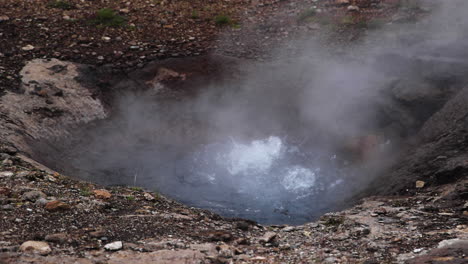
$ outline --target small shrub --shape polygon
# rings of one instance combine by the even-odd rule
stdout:
[[[90,196],[92,195],[92,191],[87,187],[85,187],[80,190],[80,195],[83,196]]]
[[[144,190],[140,187],[131,187],[130,189],[136,192],[140,192]]]
[[[131,195],[127,195],[129,196],[126,196],[126,199],[129,201],[134,201],[135,199],[135,197]]]
[[[124,17],[119,15],[113,10],[109,8],[104,8],[99,10],[98,10],[95,16],[91,21],[93,24],[105,26],[109,26],[116,27],[121,26],[125,24],[125,19]]]
[[[191,18],[194,19],[198,19],[200,17],[199,14],[196,10],[193,10],[191,14]]]
[[[225,15],[219,15],[215,17],[215,21],[216,25],[221,26],[223,26],[228,25],[232,23],[232,21],[230,17]]]
[[[55,8],[65,10],[70,10],[75,8],[75,6],[71,3],[66,1],[60,0],[54,0],[56,1],[52,1],[47,4],[47,7],[51,8]]]
[[[304,11],[299,15],[298,20],[300,22],[304,22],[311,21],[313,17],[315,17],[317,13],[315,9],[308,9]]]

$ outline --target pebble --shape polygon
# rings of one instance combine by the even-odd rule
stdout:
[[[115,241],[117,242],[113,242],[105,245],[104,248],[109,251],[116,251],[122,249],[123,245],[124,244],[120,241]]]
[[[270,242],[274,239],[276,238],[277,234],[273,232],[266,232],[259,240],[259,242],[263,242],[266,243]]]
[[[419,181],[421,180],[415,182],[417,183],[415,184],[416,188],[423,188],[425,186],[425,182],[423,181]]]
[[[352,5],[348,6],[347,9],[348,11],[357,12],[360,10],[358,6]]]
[[[31,191],[24,193],[22,196],[23,199],[29,201],[34,202],[40,198],[46,198],[47,196],[43,192],[39,191]]]
[[[0,22],[4,22],[10,20],[10,18],[8,16],[4,15],[0,15]]]
[[[54,201],[49,202],[45,205],[45,209],[48,211],[54,212],[57,211],[62,211],[67,210],[71,208],[71,206],[63,202],[56,200]]]
[[[0,178],[5,177],[11,177],[15,174],[13,172],[7,171],[3,171],[5,172],[0,172]]]
[[[144,197],[147,201],[152,201],[156,199],[149,193],[146,193],[145,192]]]
[[[66,242],[68,238],[67,234],[65,233],[56,233],[54,234],[50,234],[45,236],[45,240],[49,242],[62,243]]]
[[[41,255],[46,255],[50,253],[51,251],[51,249],[48,243],[40,241],[26,241],[20,246],[20,250],[23,252],[28,252],[37,253]]]
[[[103,36],[102,39],[103,41],[108,43],[109,42],[111,41],[111,38],[106,36]]]
[[[287,232],[291,232],[297,229],[293,226],[288,226],[284,228],[283,227],[282,231]]]
[[[94,190],[93,192],[96,198],[103,199],[107,199],[111,198],[112,194],[106,190],[100,189],[102,190]]]
[[[22,48],[23,51],[30,51],[34,49],[35,47],[29,44],[23,47]]]

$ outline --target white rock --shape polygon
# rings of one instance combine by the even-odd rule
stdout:
[[[457,239],[444,240],[440,242],[439,243],[437,248],[443,248],[452,246],[459,243],[468,243],[468,240],[467,240],[456,238]]]
[[[27,45],[23,47],[22,46],[22,50],[26,51],[30,51],[34,49],[35,47],[29,44]]]
[[[3,171],[5,172],[0,172],[0,178],[5,177],[11,177],[15,174],[13,172],[7,171]]]
[[[122,249],[123,245],[124,244],[120,241],[115,241],[117,242],[113,242],[105,245],[104,247],[106,250],[113,251],[117,251],[121,249]]]
[[[51,249],[48,243],[40,241],[26,241],[20,246],[20,250],[23,252],[29,252],[36,253],[42,255],[46,255],[50,253],[51,251]]]
[[[350,11],[359,11],[360,10],[359,7],[354,5],[351,5],[347,7],[347,10]]]
[[[103,36],[102,39],[104,42],[110,42],[111,40],[111,38],[106,36]]]

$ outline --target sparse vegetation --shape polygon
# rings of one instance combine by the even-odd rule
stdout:
[[[128,201],[134,201],[135,200],[135,196],[129,195],[125,197]]]
[[[225,15],[219,15],[215,17],[215,21],[216,25],[221,26],[230,25],[232,22],[231,18],[229,16]]]
[[[140,187],[131,187],[130,189],[136,192],[140,192],[144,190]]]
[[[108,26],[115,27],[122,26],[125,24],[125,20],[126,21],[124,17],[117,14],[113,9],[108,8],[104,8],[97,11],[95,16],[91,21],[92,24],[103,26]]]
[[[84,187],[80,189],[80,195],[83,196],[90,196],[92,195],[92,191],[87,187]]]
[[[200,18],[199,14],[197,10],[193,10],[191,14],[191,18],[193,19],[197,19]]]
[[[320,218],[322,219],[321,220],[325,226],[332,227],[337,227],[344,223],[344,217],[340,216],[324,216]]]
[[[56,8],[64,10],[70,10],[75,8],[75,6],[71,3],[67,1],[59,0],[54,0],[56,1],[52,1],[47,4],[47,7],[52,8]]]
[[[299,15],[298,20],[300,22],[309,22],[313,20],[314,19],[311,19],[315,17],[317,13],[315,9],[308,9],[304,11]]]

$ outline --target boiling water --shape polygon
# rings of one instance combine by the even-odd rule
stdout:
[[[343,177],[344,169],[338,162],[335,155],[323,155],[318,152],[304,151],[299,147],[287,143],[277,136],[271,136],[267,138],[254,140],[250,142],[240,142],[232,138],[224,142],[207,145],[186,157],[179,165],[176,174],[179,184],[177,188],[177,198],[191,205],[208,208],[227,216],[248,218],[262,222],[272,223],[291,222],[302,222],[312,219],[319,208],[323,207],[326,202],[324,193],[332,192],[344,183]],[[180,192],[183,185],[184,192]]]

